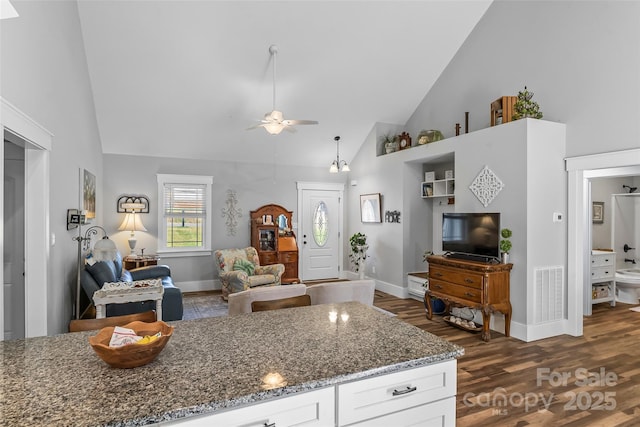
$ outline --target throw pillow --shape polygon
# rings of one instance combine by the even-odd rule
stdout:
[[[243,271],[248,275],[250,276],[254,274],[255,270],[255,265],[249,261],[245,259],[239,258],[237,258],[234,263],[233,266],[233,270],[239,271]]]

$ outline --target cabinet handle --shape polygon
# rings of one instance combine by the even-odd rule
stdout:
[[[433,274],[435,275],[434,276],[438,277],[442,277],[443,275],[442,273],[438,272],[437,272]]]
[[[469,292],[465,292],[465,296],[472,297],[476,296],[475,295],[474,293]]]
[[[464,281],[467,283],[474,283],[474,280],[469,278],[465,278]]]
[[[263,425],[265,426],[263,427],[275,427],[276,425],[276,423],[275,422],[267,424],[267,423],[266,421]]]
[[[394,396],[398,396],[406,394],[413,392],[417,390],[417,387],[411,387],[407,386],[406,389],[402,390],[400,390],[394,389],[392,395]]]
[[[435,286],[434,284],[434,288],[438,289],[442,289],[444,288],[440,285],[436,284]]]

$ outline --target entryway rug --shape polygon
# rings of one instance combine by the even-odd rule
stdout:
[[[221,292],[219,291],[208,291],[204,292],[192,292],[183,294],[183,320],[188,320],[200,318],[225,316],[228,315],[228,303],[222,299]]]

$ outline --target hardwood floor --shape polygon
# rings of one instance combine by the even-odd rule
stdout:
[[[477,334],[464,331],[446,324],[440,316],[434,316],[432,321],[427,320],[423,303],[416,300],[402,300],[376,290],[374,305],[397,314],[398,318],[465,348],[465,355],[458,360],[457,426],[640,426],[640,312],[631,311],[629,305],[619,304],[614,308],[605,303],[594,306],[593,315],[584,319],[584,335],[580,337],[562,336],[526,343],[492,331],[492,340],[484,343]]]

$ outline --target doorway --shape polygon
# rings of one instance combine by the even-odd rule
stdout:
[[[4,274],[3,280],[4,304],[4,339],[20,339],[25,337],[25,316],[24,261],[25,257],[24,250],[25,233],[24,208],[25,182],[24,176],[25,172],[25,157],[24,148],[5,140],[4,145],[4,252],[3,262]]]
[[[4,99],[0,97],[0,128],[3,138],[24,149],[24,221],[25,225],[24,244],[24,284],[25,302],[24,333],[25,337],[47,336],[49,259],[50,253],[49,196],[49,166],[53,135],[23,112]],[[4,316],[0,316],[0,340],[4,340]],[[4,185],[0,202],[3,206],[3,217],[1,235],[5,233],[4,220]],[[0,292],[0,307],[4,307],[4,292]],[[5,284],[5,273],[3,268],[0,272],[0,278]],[[4,143],[0,147],[3,160],[5,156]],[[5,252],[4,239],[0,239],[3,255]],[[4,161],[2,168],[4,176]]]
[[[299,273],[302,281],[339,278],[342,270],[343,222],[343,209],[342,204],[344,188],[344,184],[314,183],[307,183],[299,182],[297,186],[298,190],[298,216],[299,228],[298,233],[299,255]]]
[[[581,336],[583,332],[583,317],[586,298],[591,296],[586,293],[584,284],[590,277],[591,226],[592,216],[590,180],[594,178],[635,176],[640,175],[640,148],[622,151],[597,154],[566,159],[566,169],[568,173],[568,289],[567,324],[566,333],[575,336]]]

